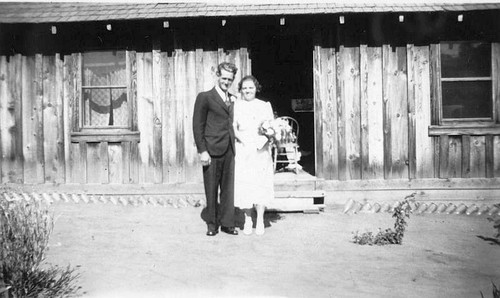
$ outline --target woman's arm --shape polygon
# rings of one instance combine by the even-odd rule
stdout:
[[[239,125],[238,121],[239,117],[239,107],[238,109],[237,104],[235,101],[233,113],[234,111],[233,118],[233,128],[236,142],[243,144],[241,136],[241,133],[239,129]]]

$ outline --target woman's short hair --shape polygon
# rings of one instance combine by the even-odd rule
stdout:
[[[218,65],[216,75],[219,76],[221,75],[221,71],[224,70],[233,73],[235,76],[238,70],[238,69],[235,65],[235,64],[227,62],[223,62]]]
[[[243,82],[248,81],[252,81],[254,84],[256,88],[256,93],[257,93],[261,91],[261,86],[257,79],[253,76],[252,75],[248,75],[244,77],[243,77],[239,83],[238,86],[238,91],[241,92],[242,88],[242,86]]]

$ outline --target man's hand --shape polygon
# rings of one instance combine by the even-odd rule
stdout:
[[[206,151],[203,152],[199,154],[201,163],[203,166],[207,166],[210,165],[211,161],[211,158],[208,152]]]

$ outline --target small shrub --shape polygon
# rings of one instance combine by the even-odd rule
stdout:
[[[405,197],[403,201],[399,202],[397,206],[394,209],[392,217],[396,218],[394,226],[394,230],[389,228],[383,231],[379,229],[379,232],[375,235],[371,232],[367,232],[360,234],[357,230],[353,238],[353,242],[362,245],[377,245],[398,244],[402,244],[405,230],[407,225],[407,219],[409,219],[412,210],[411,209],[410,203],[414,198],[416,194],[414,193],[410,195]]]
[[[493,282],[492,283],[493,288],[492,292],[493,298],[500,298],[500,288],[499,290]],[[480,291],[481,295],[482,298],[485,298],[482,292],[483,291]]]
[[[494,225],[493,227],[497,230],[496,233],[495,237],[498,238],[500,238],[500,216],[495,216],[497,217],[488,217],[488,219],[491,223],[492,221]],[[500,208],[500,204],[495,204],[494,206],[498,208]]]
[[[77,295],[80,288],[74,284],[80,275],[69,266],[65,268],[44,264],[46,251],[48,247],[49,237],[53,229],[53,220],[44,204],[40,202],[27,202],[23,200],[11,201],[5,200],[2,195],[5,191],[0,191],[0,292],[8,290],[9,297],[65,297]]]

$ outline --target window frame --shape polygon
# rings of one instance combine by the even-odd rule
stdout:
[[[127,127],[100,126],[96,127],[89,127],[84,125],[83,104],[83,94],[84,90],[83,83],[83,53],[78,53],[73,55],[74,63],[74,81],[75,85],[74,92],[73,119],[71,133],[71,142],[105,142],[140,141],[140,132],[138,131],[137,114],[137,74],[136,55],[135,51],[131,51],[125,50],[126,76],[126,89],[128,105],[128,123]]]
[[[442,90],[442,84],[443,80],[441,72],[441,54],[440,43],[430,44],[430,51],[431,85],[431,124],[429,127],[429,135],[475,135],[500,134],[500,81],[500,43],[490,42],[489,41],[477,40],[477,42],[488,42],[491,46],[491,75],[492,119],[480,118],[463,118],[443,119]],[[456,40],[456,42],[468,42],[468,40]],[[473,77],[465,79],[468,81],[481,81],[479,80],[469,80]],[[454,81],[446,77],[444,81]],[[464,79],[454,80],[459,81]],[[476,40],[470,42],[475,42]]]

